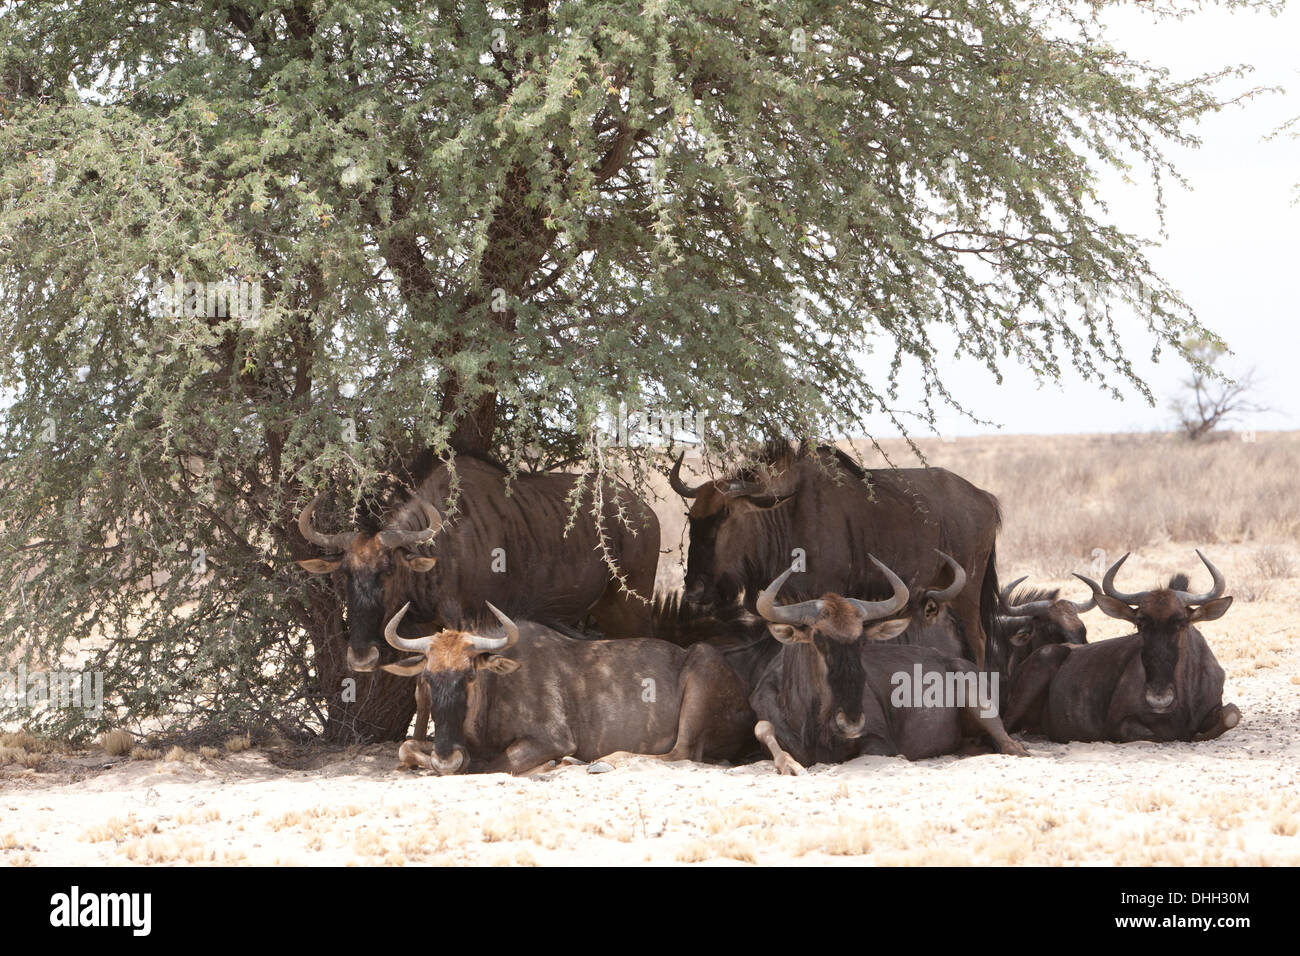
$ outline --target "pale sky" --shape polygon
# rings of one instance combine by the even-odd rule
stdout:
[[[1254,73],[1224,89],[1283,86],[1286,92],[1268,94],[1205,119],[1196,130],[1203,143],[1199,149],[1171,149],[1169,154],[1192,188],[1166,187],[1168,238],[1148,253],[1157,271],[1186,297],[1202,322],[1222,336],[1236,354],[1228,360],[1227,369],[1257,368],[1260,401],[1276,411],[1250,417],[1238,428],[1289,429],[1300,427],[1300,288],[1300,139],[1264,139],[1300,111],[1300,4],[1275,17],[1263,13],[1210,9],[1180,22],[1158,21],[1136,9],[1114,10],[1107,19],[1111,44],[1134,57],[1168,67],[1178,79],[1241,62],[1255,66]],[[1104,432],[1167,429],[1173,424],[1168,402],[1188,372],[1184,363],[1166,354],[1157,366],[1149,361],[1152,337],[1136,322],[1125,340],[1140,375],[1147,381],[1159,403],[1154,409],[1134,393],[1123,403],[1069,373],[1062,386],[1037,386],[1032,376],[1018,366],[1006,366],[1001,387],[978,363],[946,361],[941,378],[958,399],[976,414],[1003,425],[1002,433]],[[1113,175],[1102,193],[1120,226],[1149,238],[1159,238],[1149,177],[1130,187]],[[941,419],[941,431],[957,436],[993,431],[954,416]],[[913,408],[905,392],[899,405]],[[893,433],[883,423],[879,435]]]

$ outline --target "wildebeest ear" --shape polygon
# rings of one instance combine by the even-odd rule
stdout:
[[[502,675],[511,673],[518,669],[521,665],[518,661],[498,655],[489,655],[484,659],[480,659],[480,667]]]
[[[416,572],[426,572],[432,569],[437,561],[437,557],[425,557],[416,555],[412,555],[404,552],[402,556],[403,561],[407,567]]]
[[[782,644],[811,643],[811,630],[797,628],[793,625],[779,624],[768,622],[767,626],[770,633]]]
[[[1130,622],[1135,622],[1137,617],[1136,610],[1124,602],[1101,593],[1095,593],[1098,607],[1108,616]]]
[[[894,639],[903,633],[910,624],[910,618],[891,620],[872,624],[864,628],[863,635],[866,640],[873,641],[885,641]]]
[[[1029,625],[1020,628],[1009,636],[1008,639],[1012,645],[1019,647],[1029,643],[1032,637],[1032,629]]]
[[[1233,600],[1233,596],[1227,596],[1201,605],[1193,610],[1189,619],[1194,622],[1218,620],[1227,611]]]
[[[330,573],[338,569],[343,561],[314,558],[312,559],[306,559],[297,561],[298,565],[312,574],[323,574]]]
[[[381,670],[399,676],[414,676],[420,673],[426,667],[426,660],[424,655],[414,655],[396,663],[382,665]]]

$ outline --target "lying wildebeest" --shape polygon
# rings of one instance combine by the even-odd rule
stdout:
[[[703,643],[684,649],[656,639],[576,640],[533,622],[516,623],[489,604],[505,632],[496,638],[450,628],[414,640],[398,637],[397,628],[408,607],[404,606],[385,628],[384,637],[393,646],[414,656],[384,667],[388,672],[417,677],[417,733],[421,733],[431,715],[435,726],[431,745],[408,739],[399,750],[400,762],[448,774],[469,770],[522,773],[570,755],[589,761],[618,751],[658,756],[668,760],[735,759],[752,747],[753,714],[746,701],[746,689],[715,648]]]
[[[1023,576],[1001,590],[999,597],[999,613],[996,617],[988,648],[989,666],[1002,674],[1002,689],[1007,692],[1025,660],[1040,648],[1052,644],[1087,644],[1087,630],[1079,616],[1096,607],[1095,596],[1082,603],[1061,598],[1059,589],[1024,589],[1013,596],[1012,592],[1027,578]]]
[[[1001,521],[996,498],[943,468],[864,470],[843,452],[826,447],[792,449],[787,442],[774,442],[760,455],[760,464],[734,476],[690,487],[680,477],[681,456],[668,476],[675,492],[690,500],[686,598],[697,603],[731,603],[743,592],[750,611],[760,590],[790,563],[796,547],[806,554],[806,565],[791,597],[800,601],[826,592],[859,597],[879,592],[887,583],[866,558],[868,550],[887,556],[891,567],[915,587],[933,580],[935,549],[954,556],[970,580],[951,602],[952,613],[976,662],[983,663],[985,639],[996,608],[995,540]]]
[[[1101,586],[1081,575],[1075,575],[1092,587],[1098,606],[1108,615],[1135,624],[1136,634],[1085,645],[1061,644],[1042,647],[1024,662],[1008,697],[1007,727],[1040,733],[1056,741],[1207,740],[1219,736],[1239,723],[1240,713],[1235,705],[1222,703],[1224,673],[1195,624],[1218,619],[1228,610],[1233,598],[1221,596],[1226,586],[1222,573],[1198,550],[1197,554],[1212,575],[1213,588],[1204,594],[1189,594],[1187,576],[1175,575],[1167,588],[1129,594],[1116,591],[1112,583],[1127,554],[1108,570]]]
[[[902,755],[914,760],[959,750],[966,738],[987,733],[1002,754],[1027,755],[1023,747],[1008,736],[996,714],[996,692],[980,689],[981,675],[973,663],[926,647],[875,643],[898,636],[908,625],[907,619],[884,620],[908,606],[908,591],[902,580],[876,558],[869,556],[895,590],[892,598],[871,603],[828,593],[817,599],[786,606],[775,605],[775,598],[795,568],[785,571],[758,596],[757,609],[783,647],[762,676],[749,701],[758,719],[753,733],[771,753],[778,772],[797,775],[811,762],[840,762],[862,754]],[[937,686],[949,694],[932,699],[928,691]]]
[[[313,527],[312,518],[319,496],[306,506],[297,522],[304,538],[338,556],[298,562],[311,573],[342,572],[346,577],[349,636],[348,663],[353,670],[370,671],[378,664],[383,624],[402,603],[411,602],[417,618],[439,625],[465,619],[490,601],[520,616],[563,623],[579,623],[589,612],[607,637],[645,636],[650,628],[649,596],[652,592],[658,562],[659,528],[654,512],[627,488],[608,481],[602,486],[602,524],[598,530],[591,514],[592,489],[586,476],[567,474],[519,474],[507,485],[507,471],[495,463],[463,455],[456,458],[454,472],[444,463],[438,463],[388,515],[381,528],[324,535]],[[575,486],[587,481],[578,518],[566,534]],[[455,518],[444,522],[438,509],[446,510],[453,492],[458,495]],[[623,587],[605,559],[611,556],[633,594]],[[621,508],[628,523],[619,520]]]

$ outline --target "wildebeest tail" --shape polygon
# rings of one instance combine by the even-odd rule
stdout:
[[[985,635],[985,670],[989,669],[990,663],[999,664],[1001,649],[997,630],[996,616],[999,602],[999,587],[996,568],[996,542],[990,551],[981,587],[979,610],[980,623]]]

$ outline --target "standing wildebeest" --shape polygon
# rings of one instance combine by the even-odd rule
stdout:
[[[817,762],[841,762],[861,754],[898,755],[916,759],[957,751],[967,737],[986,733],[1002,753],[1023,756],[1027,751],[1008,736],[996,714],[995,696],[991,712],[977,689],[981,675],[971,662],[924,647],[875,643],[898,636],[908,626],[908,620],[883,620],[908,605],[908,590],[900,578],[872,556],[868,556],[894,588],[892,599],[870,603],[827,593],[819,599],[778,607],[774,600],[794,568],[787,570],[758,595],[757,609],[783,647],[762,676],[749,701],[758,719],[753,734],[770,750],[777,770],[784,774],[801,774],[805,765]],[[958,688],[961,699],[925,701],[925,706],[897,702],[900,680]],[[921,686],[913,689],[920,703]]]
[[[564,623],[579,622],[590,612],[607,637],[647,635],[650,627],[648,597],[652,591],[658,562],[659,525],[652,511],[626,487],[607,480],[602,487],[601,528],[591,517],[592,489],[588,476],[565,474],[519,474],[507,485],[507,472],[501,465],[460,455],[453,471],[443,463],[433,469],[406,499],[391,511],[381,531],[322,534],[311,525],[315,499],[301,513],[298,525],[305,539],[339,555],[335,558],[302,560],[298,564],[314,574],[341,570],[346,577],[349,633],[348,664],[353,670],[370,671],[378,664],[383,626],[399,605],[409,601],[420,619],[438,624],[463,620],[490,601],[521,616]],[[566,534],[575,486],[585,482],[581,510]],[[458,513],[445,523],[441,517],[454,493]],[[605,559],[608,553],[627,582],[626,590]]]
[[[384,668],[390,672],[417,677],[417,721],[425,724],[431,715],[435,726],[431,745],[408,740],[398,749],[400,762],[446,774],[463,772],[473,765],[485,772],[521,773],[570,755],[589,761],[619,751],[660,756],[667,760],[735,759],[752,746],[753,715],[746,700],[746,689],[715,648],[703,643],[684,649],[656,639],[577,640],[532,622],[515,623],[489,604],[504,628],[504,636],[489,637],[450,628],[415,640],[398,637],[397,628],[408,607],[404,606],[385,628],[385,639],[395,648],[415,655]]]
[[[1198,555],[1212,575],[1213,589],[1203,594],[1189,594],[1186,575],[1175,575],[1168,588],[1128,594],[1115,591],[1113,581],[1127,554],[1108,570],[1101,586],[1081,575],[1075,575],[1092,587],[1098,606],[1108,615],[1135,624],[1136,634],[1085,645],[1058,644],[1041,648],[1024,662],[1009,697],[1007,726],[1043,734],[1056,741],[1208,740],[1237,725],[1241,715],[1235,705],[1222,703],[1224,672],[1194,623],[1219,619],[1227,610],[1233,598],[1222,596],[1226,584],[1220,571],[1198,550]]]
[[[743,590],[750,610],[759,591],[788,565],[797,547],[806,555],[806,566],[791,597],[804,600],[826,592],[862,597],[883,589],[887,583],[866,558],[868,549],[884,556],[892,568],[915,586],[933,580],[935,549],[954,556],[971,580],[951,602],[952,613],[976,662],[983,663],[985,639],[996,607],[995,539],[1001,520],[996,498],[943,468],[863,470],[845,453],[829,447],[791,449],[787,442],[770,443],[757,466],[732,477],[689,487],[680,479],[681,456],[669,475],[673,490],[692,501],[689,513],[690,534],[685,597],[699,603],[732,603]]]

